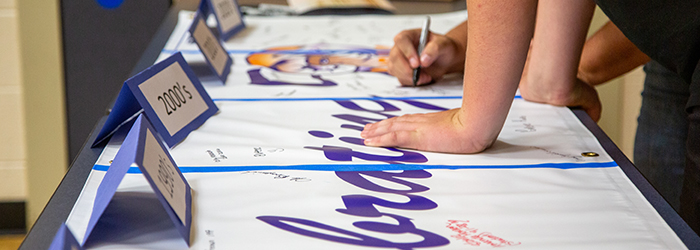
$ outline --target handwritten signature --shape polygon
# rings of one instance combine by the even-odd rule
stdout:
[[[584,161],[582,156],[575,155],[563,153],[555,152],[551,150],[545,148],[534,146],[530,146],[529,148],[540,150],[548,154],[558,156],[563,158],[567,158],[572,159],[578,162]]]
[[[450,236],[452,237],[465,242],[465,243],[470,245],[475,246],[487,245],[495,247],[501,247],[508,246],[519,245],[522,243],[518,242],[508,241],[502,238],[493,235],[489,232],[479,232],[479,229],[468,227],[469,220],[449,220],[446,227],[458,234]]]
[[[514,130],[517,132],[536,132],[536,128],[533,124],[529,123],[527,123],[527,116],[520,116],[516,119],[512,120],[514,123],[521,123],[522,127]]]
[[[295,177],[288,175],[275,172],[265,171],[244,171],[246,172],[242,172],[242,174],[255,174],[270,175],[274,177],[274,179],[286,179],[290,181],[297,182],[307,182],[312,180],[310,178],[302,177]]]
[[[254,150],[254,157],[262,157],[266,156],[262,147],[256,147],[252,150]],[[273,148],[275,149],[270,149],[266,151],[270,153],[275,153],[284,152],[284,149],[282,148]]]
[[[225,156],[223,152],[221,149],[217,148],[216,149],[217,154],[213,153],[215,152],[211,150],[206,150],[206,153],[211,157],[214,162],[219,162],[223,160],[228,159],[226,155]],[[218,157],[217,155],[218,153]]]

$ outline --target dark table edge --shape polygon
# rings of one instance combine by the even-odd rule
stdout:
[[[25,238],[19,250],[48,249],[58,228],[65,222],[78,198],[94,164],[104,148],[100,147],[92,148],[91,145],[106,120],[106,114],[97,123],[83,147],[44,209]],[[602,146],[655,209],[688,248],[700,250],[700,238],[650,184],[622,152],[592,119],[581,109],[572,109],[577,118],[592,132]],[[179,4],[172,7],[142,56],[130,74],[134,75],[152,65],[160,54],[176,25],[178,20],[178,15],[181,10],[193,9],[190,5]]]

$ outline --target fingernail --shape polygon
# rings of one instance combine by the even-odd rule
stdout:
[[[364,139],[363,141],[365,145],[371,146],[373,142],[373,140],[371,139]]]
[[[414,65],[420,66],[420,62],[414,57],[413,57],[409,59],[409,64],[410,62],[411,67],[414,67]]]
[[[423,54],[420,59],[422,64],[424,64],[428,62],[430,62],[428,61],[432,58],[429,55]]]
[[[361,131],[361,134],[360,134],[362,138],[365,138],[368,132],[367,131],[371,126],[371,124],[367,124],[363,127],[365,128]]]

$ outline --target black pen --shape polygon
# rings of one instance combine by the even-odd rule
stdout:
[[[419,42],[418,50],[419,66],[415,69],[413,71],[413,87],[417,86],[417,83],[419,79],[421,66],[420,65],[420,60],[421,54],[425,47],[428,39],[430,22],[430,18],[431,17],[427,16],[421,31],[421,34]]]

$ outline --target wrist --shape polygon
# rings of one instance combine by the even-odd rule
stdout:
[[[578,79],[572,76],[565,76],[561,74],[558,75],[545,72],[543,70],[528,70],[527,79],[526,81],[521,81],[521,93],[526,100],[531,101],[559,106],[566,106],[570,101],[575,90],[577,84],[585,84]],[[530,66],[530,69],[534,68]]]
[[[483,151],[492,146],[496,140],[503,126],[503,122],[493,122],[492,117],[475,117],[469,118],[470,116],[468,109],[460,108],[453,117],[453,124],[460,129],[459,134],[461,135],[458,140],[462,141],[460,146],[464,149],[463,152],[472,153],[478,153]]]
[[[595,78],[596,74],[592,72],[593,71],[586,68],[582,65],[580,65],[577,71],[577,79],[587,84],[593,86],[601,83]]]

